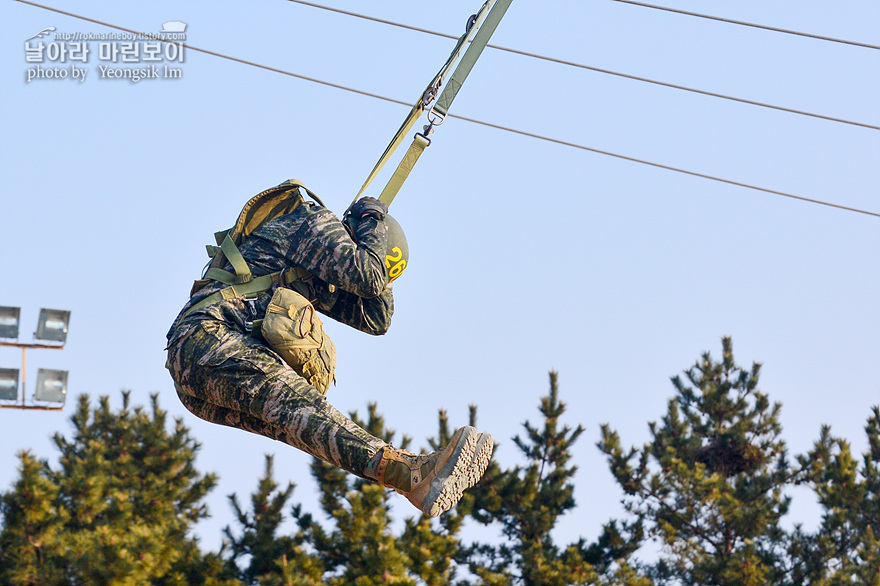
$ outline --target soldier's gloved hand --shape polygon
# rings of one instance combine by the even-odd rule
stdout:
[[[360,219],[366,216],[382,221],[388,212],[388,208],[386,204],[375,198],[371,197],[364,197],[355,202],[350,211],[351,215],[356,219]]]

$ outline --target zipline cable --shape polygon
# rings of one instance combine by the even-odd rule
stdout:
[[[591,66],[575,62],[497,45],[489,43],[486,47],[501,51],[600,73],[675,89],[736,102],[820,119],[862,127],[874,130],[880,130],[880,126],[789,108],[718,93],[665,82]],[[448,34],[362,14],[331,7],[303,0],[287,0],[287,1],[383,24],[449,39],[457,39],[458,37]]]
[[[733,24],[804,37],[845,44],[871,49],[880,50],[880,46],[871,44],[841,39],[819,35],[746,22],[692,12],[630,0],[614,0],[614,1],[633,5],[697,17]]]
[[[598,149],[574,143],[475,119],[453,114],[447,114],[447,118],[453,118],[516,134],[523,136],[650,166],[666,170],[789,198],[880,218],[880,213],[860,209],[774,190],[666,165]],[[399,100],[302,75],[186,44],[164,39],[157,35],[134,30],[26,0],[15,0],[22,3],[107,27],[167,43],[181,46],[191,50],[293,77],[299,79],[401,105],[411,107],[409,102]]]

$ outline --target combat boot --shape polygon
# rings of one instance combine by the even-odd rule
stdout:
[[[446,447],[428,455],[420,455],[390,447],[384,448],[376,472],[377,481],[384,486],[394,489],[404,496],[427,516],[435,517],[448,510],[458,502],[463,492],[478,482],[488,465],[494,445],[491,435],[477,433],[475,428],[467,426],[458,430]]]

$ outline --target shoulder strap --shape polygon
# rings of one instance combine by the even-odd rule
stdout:
[[[216,278],[207,274],[211,269],[221,270],[227,260],[231,263],[240,282],[249,280],[250,271],[237,247],[265,222],[293,211],[302,204],[303,199],[299,189],[301,188],[318,201],[316,196],[297,180],[291,179],[258,194],[249,200],[242,209],[235,224],[231,229],[214,234],[220,247],[208,247],[209,253],[213,257],[208,269],[205,273],[205,278]],[[211,271],[215,275],[221,275],[216,271]],[[227,282],[222,278],[218,278],[222,282]]]
[[[251,198],[244,206],[233,228],[215,233],[215,239],[218,246],[209,245],[206,250],[211,259],[205,269],[202,278],[195,282],[191,291],[191,296],[211,281],[218,281],[227,285],[241,285],[252,282],[253,275],[238,247],[258,228],[267,221],[292,212],[304,203],[300,190],[304,191],[323,207],[324,203],[298,180],[292,179],[264,191]],[[227,261],[232,265],[234,272],[225,271],[224,266]],[[270,279],[266,288],[272,285]]]

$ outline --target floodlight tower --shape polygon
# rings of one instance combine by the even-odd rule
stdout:
[[[66,398],[68,371],[38,368],[36,389],[33,396],[33,400],[51,404],[26,404],[26,352],[27,348],[40,349],[63,349],[67,337],[70,315],[69,310],[41,309],[34,338],[45,342],[24,343],[17,341],[19,337],[20,307],[0,307],[0,346],[9,346],[22,348],[22,364],[21,369],[0,368],[0,408],[34,409],[47,410],[62,410]],[[21,393],[19,402],[19,373],[21,380]]]

